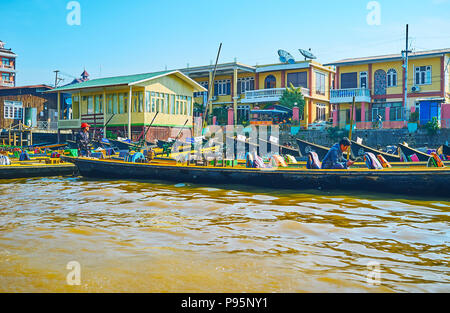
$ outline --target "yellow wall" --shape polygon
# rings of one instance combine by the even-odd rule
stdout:
[[[409,59],[408,66],[408,92],[411,92],[411,87],[415,85],[415,67],[422,66],[432,66],[432,83],[428,85],[419,85],[420,89],[419,93],[424,92],[433,92],[440,91],[441,63],[440,57],[431,57],[418,59],[415,58]],[[386,90],[387,95],[398,94],[402,94],[403,90],[403,62],[399,60],[399,61],[388,62],[372,63],[372,76],[370,89],[371,89],[373,95],[374,85],[374,75],[376,71],[380,69],[386,72],[390,69],[395,69],[397,72],[397,86],[393,87],[388,87]],[[359,72],[368,71],[368,64],[361,65],[339,66],[339,88],[341,88],[341,82],[340,75],[343,73],[358,72],[358,88],[360,88],[360,77]]]

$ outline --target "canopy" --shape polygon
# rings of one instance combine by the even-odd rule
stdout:
[[[288,114],[289,112],[273,109],[275,110],[251,110],[250,114]]]

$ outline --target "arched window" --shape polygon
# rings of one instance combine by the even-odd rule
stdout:
[[[374,95],[384,95],[386,94],[387,80],[387,76],[385,71],[380,69],[380,70],[375,71],[374,76]]]
[[[270,75],[265,78],[265,89],[274,88],[276,88],[276,78],[272,75]]]
[[[397,73],[395,69],[389,69],[387,73],[387,87],[396,87],[397,85]]]

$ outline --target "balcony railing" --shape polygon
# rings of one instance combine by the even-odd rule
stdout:
[[[0,81],[0,86],[14,87],[14,82],[12,81]]]
[[[14,66],[15,65],[9,64],[10,65],[6,64],[0,63],[0,69],[8,69],[13,70],[15,69]]]
[[[245,92],[244,96],[241,100],[242,103],[247,103],[270,102],[278,102],[283,93],[287,88],[272,88],[268,89],[263,89],[248,91]],[[308,88],[301,88],[303,96],[309,96],[310,92]]]
[[[356,88],[354,89],[341,89],[331,90],[330,96],[330,103],[334,104],[337,103],[348,103],[352,102],[354,96],[356,102],[370,102],[371,98],[370,91],[370,89],[364,88]]]
[[[58,128],[58,122],[51,122],[43,121],[39,121],[37,122],[37,126],[36,128],[40,130],[57,130]]]

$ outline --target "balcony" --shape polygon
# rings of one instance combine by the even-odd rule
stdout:
[[[9,64],[9,65],[1,63],[0,64],[0,70],[3,72],[15,72],[15,69],[13,65]]]
[[[369,102],[370,104],[371,100],[370,89],[364,88],[357,88],[353,89],[341,89],[331,90],[330,104],[346,103],[350,103],[353,101],[353,97],[355,97],[355,102]]]
[[[4,81],[0,80],[0,86],[10,87],[14,87],[14,81]]]
[[[287,88],[272,88],[268,89],[263,89],[248,91],[245,92],[244,97],[241,99],[241,103],[248,103],[271,102],[278,102],[283,93]],[[308,88],[301,88],[303,96],[309,96],[310,92]]]

